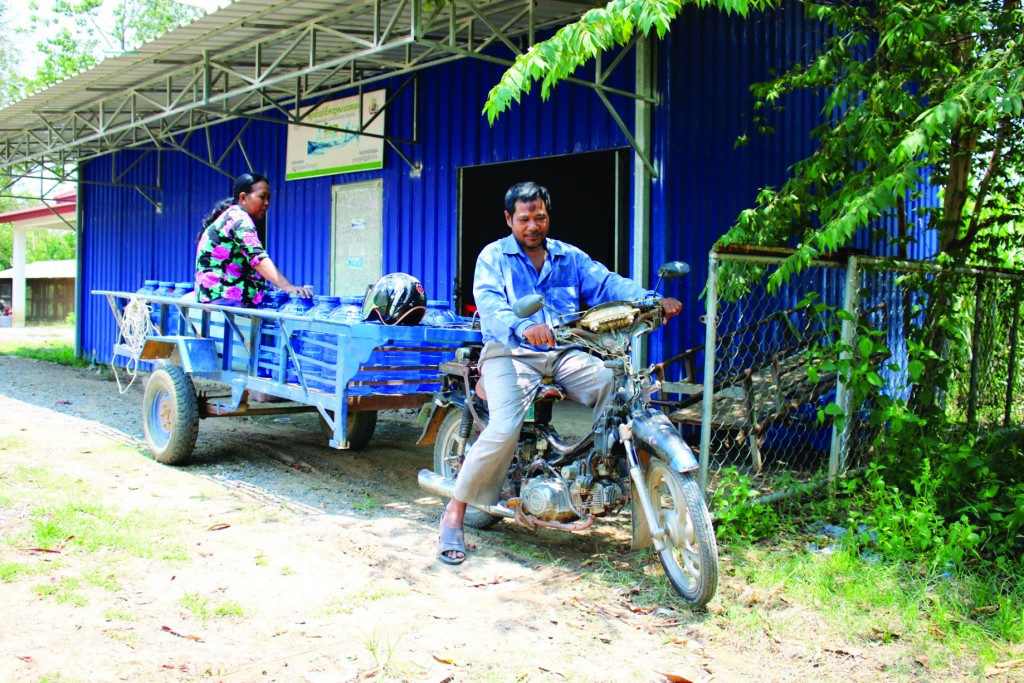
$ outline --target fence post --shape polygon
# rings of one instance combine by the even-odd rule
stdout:
[[[1014,306],[1009,343],[1008,374],[1005,399],[1003,426],[1009,428],[1011,417],[1011,411],[1016,370],[1017,339],[1020,317],[1020,286],[1018,282],[1014,289]]]
[[[968,404],[967,423],[974,426],[977,421],[977,412],[979,377],[979,365],[980,341],[982,322],[983,291],[984,281],[980,275],[975,275],[975,294],[974,321],[971,344],[971,353]]]
[[[837,429],[837,421],[833,420],[829,465],[829,479],[833,481],[840,471],[845,471],[847,441],[846,437],[849,431],[852,415],[846,382],[840,372],[837,380],[836,403],[845,417],[843,430]],[[857,257],[852,255],[848,258],[843,309],[849,314],[849,319],[843,319],[841,330],[841,341],[843,348],[840,359],[850,359],[850,349],[854,341],[858,313],[857,308],[859,285],[859,269]]]
[[[706,499],[707,491],[708,470],[710,457],[711,419],[713,400],[716,354],[718,269],[719,265],[718,254],[712,250],[709,254],[705,324],[704,370],[702,400],[701,438],[700,442],[698,484]]]

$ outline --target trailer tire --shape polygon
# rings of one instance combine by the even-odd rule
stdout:
[[[347,417],[346,434],[349,445],[349,450],[359,451],[366,447],[374,432],[377,420],[377,411],[373,410],[349,412]],[[324,417],[318,414],[320,428],[323,435],[328,441],[333,438],[333,432]],[[330,411],[333,417],[333,411]]]
[[[198,432],[198,403],[192,379],[179,366],[166,366],[153,372],[148,381],[143,395],[143,427],[147,443],[155,459],[162,464],[175,465],[185,462],[193,454]]]

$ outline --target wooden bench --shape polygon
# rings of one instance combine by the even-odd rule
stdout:
[[[768,426],[791,418],[801,406],[812,404],[836,387],[837,373],[820,371],[811,379],[809,370],[822,362],[808,353],[811,348],[824,341],[825,326],[816,321],[812,307],[800,307],[774,313],[761,320],[720,336],[717,343],[725,362],[725,369],[716,376],[712,390],[711,428],[735,431],[737,442],[746,442],[754,469],[760,473],[763,464],[761,449]],[[702,358],[706,347],[699,345],[655,365],[656,373],[662,383],[660,394],[651,402],[666,409],[670,419],[677,424],[702,425],[704,392]],[[676,374],[679,379],[667,379]]]

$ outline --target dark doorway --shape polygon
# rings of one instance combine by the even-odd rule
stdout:
[[[551,196],[551,219],[549,237],[575,245],[612,270],[624,275],[628,273],[629,219],[629,154],[624,150],[607,151],[461,168],[460,173],[460,227],[459,268],[456,285],[456,306],[460,312],[468,313],[473,305],[472,286],[477,255],[484,246],[509,234],[510,230],[504,218],[504,194],[509,187],[518,182],[531,180],[547,187]]]

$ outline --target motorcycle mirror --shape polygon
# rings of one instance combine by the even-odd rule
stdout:
[[[658,270],[658,280],[654,288],[656,292],[660,287],[662,280],[679,278],[688,274],[690,270],[688,263],[680,261],[671,261],[660,266]]]
[[[673,279],[687,275],[690,271],[689,265],[681,261],[673,261],[663,264],[658,270],[658,275],[660,279]]]
[[[545,300],[542,294],[531,294],[518,299],[513,306],[513,311],[518,318],[528,318],[543,308],[545,304]]]

